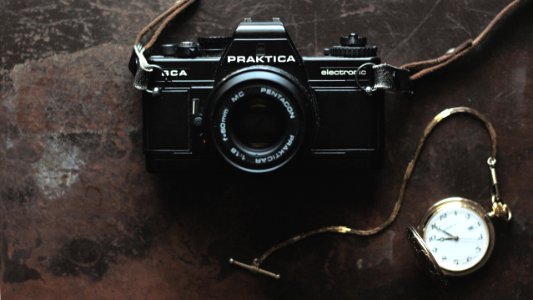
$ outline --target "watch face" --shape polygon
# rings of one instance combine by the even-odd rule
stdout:
[[[448,275],[464,275],[474,271],[483,265],[491,254],[494,243],[494,231],[492,223],[486,216],[485,212],[481,206],[475,202],[462,198],[449,198],[435,204],[428,213],[423,224],[423,239],[428,249],[433,256],[436,262],[443,270]]]

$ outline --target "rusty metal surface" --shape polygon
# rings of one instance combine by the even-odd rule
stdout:
[[[133,90],[127,63],[134,34],[152,17],[165,8],[171,1],[65,0],[54,3],[38,0],[27,1],[3,0],[1,7],[1,45],[0,166],[1,290],[3,299],[123,299],[298,299],[411,298],[531,299],[533,295],[532,261],[533,241],[533,174],[533,57],[533,9],[531,4],[497,32],[488,45],[446,71],[434,75],[417,85],[414,97],[390,98],[387,104],[387,148],[384,167],[374,173],[318,178],[303,176],[258,179],[246,177],[158,177],[145,173],[141,148],[141,115],[140,94]],[[303,54],[316,55],[346,32],[357,31],[379,46],[384,61],[394,64],[433,57],[477,34],[506,2],[494,0],[450,1],[385,0],[375,1],[225,1],[205,0],[176,24],[171,35],[184,40],[201,35],[228,34],[245,15],[259,18],[282,17]],[[485,159],[489,153],[488,136],[479,122],[459,117],[436,131],[418,166],[399,219],[387,232],[373,238],[348,238],[331,235],[314,238],[275,254],[266,264],[269,269],[281,272],[285,278],[279,282],[245,273],[226,264],[230,256],[249,261],[268,246],[302,231],[329,224],[348,224],[354,227],[369,227],[382,221],[388,215],[397,193],[404,168],[426,123],[441,109],[464,104],[479,109],[493,121],[500,138],[499,172],[503,196],[514,211],[515,219],[511,226],[499,226],[495,250],[489,263],[477,273],[443,288],[433,283],[417,268],[404,232],[408,225],[417,223],[427,208],[437,200],[454,194],[469,197],[488,206],[490,191]]]

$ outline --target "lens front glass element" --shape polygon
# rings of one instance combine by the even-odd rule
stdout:
[[[235,105],[227,121],[231,126],[230,131],[234,137],[244,146],[253,150],[264,150],[277,145],[283,141],[287,127],[287,114],[286,110],[280,102],[271,98],[259,97],[255,97],[248,99],[244,99]]]
[[[225,160],[235,167],[243,171],[253,173],[265,173],[274,171],[289,163],[296,156],[304,142],[306,135],[306,120],[304,114],[304,90],[288,79],[271,70],[260,69],[240,73],[227,79],[216,88],[212,97],[212,110],[211,121],[213,133],[212,138],[218,152]]]

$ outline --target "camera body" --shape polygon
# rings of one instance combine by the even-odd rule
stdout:
[[[296,172],[349,170],[375,167],[380,163],[383,149],[383,93],[378,91],[370,94],[361,89],[362,85],[372,82],[371,65],[380,63],[376,46],[366,46],[366,39],[353,34],[341,38],[341,44],[325,50],[325,56],[301,57],[282,23],[277,18],[270,22],[254,22],[247,19],[239,25],[232,38],[220,37],[199,38],[197,42],[187,42],[160,45],[148,58],[148,62],[161,68],[152,73],[149,83],[149,90],[143,93],[144,147],[148,171],[167,172],[213,171],[231,166],[247,173],[267,173],[279,170],[291,170]]]

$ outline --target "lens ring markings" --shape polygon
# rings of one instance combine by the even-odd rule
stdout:
[[[271,171],[280,167],[289,161],[295,153],[300,143],[302,127],[301,110],[295,101],[279,88],[267,83],[258,83],[260,84],[241,85],[224,94],[214,116],[215,134],[215,140],[222,155],[232,164],[238,168],[246,171],[259,173]],[[250,101],[257,101],[254,99],[260,99],[265,103],[273,108],[277,106],[282,108],[284,128],[278,139],[266,147],[251,147],[239,136],[237,126],[242,126],[247,124],[235,124],[236,120],[235,111]]]

